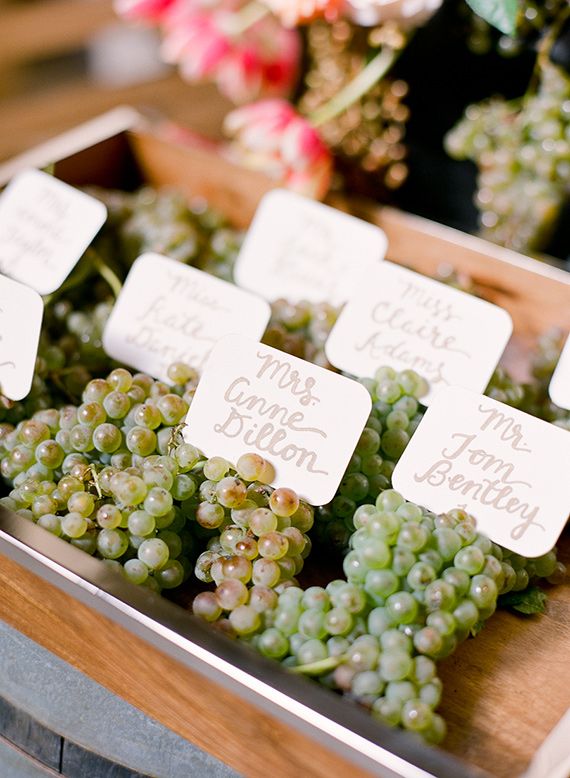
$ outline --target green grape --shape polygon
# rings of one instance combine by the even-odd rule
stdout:
[[[507,247],[527,253],[545,248],[570,192],[570,81],[566,73],[544,59],[540,59],[538,89],[528,91],[521,99],[508,101],[497,98],[467,108],[463,120],[445,137],[448,154],[457,159],[471,159],[479,168],[478,189],[475,201],[480,211],[481,231],[484,237]]]

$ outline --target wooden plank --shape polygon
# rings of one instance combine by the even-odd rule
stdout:
[[[570,275],[561,271],[557,273],[539,262],[522,257],[514,252],[494,245],[480,239],[391,208],[371,209],[372,218],[387,232],[389,243],[388,257],[403,263],[407,262],[426,275],[433,275],[442,264],[451,265],[468,274],[474,280],[486,299],[507,309],[513,318],[514,326],[518,336],[532,338],[553,326],[570,330]],[[536,272],[552,272],[537,279]],[[565,276],[567,283],[560,283]]]
[[[1,12],[2,16],[0,27],[0,66],[22,62],[35,58],[45,57],[81,48],[87,39],[105,25],[116,23],[117,18],[113,10],[112,0],[42,0],[42,2],[30,2],[4,5]]]
[[[349,775],[353,778],[364,778],[370,775],[322,746],[199,674],[184,667],[130,632],[37,577],[7,558],[0,556],[0,618],[163,724],[251,778],[289,778],[302,775],[308,778],[331,778]]]
[[[0,145],[0,159],[6,159],[119,105],[128,104],[150,110],[155,114],[167,116],[172,120],[193,128],[197,132],[214,137],[219,137],[222,120],[231,105],[219,94],[213,85],[190,85],[182,81],[175,72],[158,81],[117,89],[106,89],[92,84],[86,79],[80,79],[64,87],[45,89],[34,95],[26,94],[4,99],[2,107]]]
[[[249,224],[260,200],[274,185],[266,176],[256,171],[239,168],[222,158],[216,153],[194,148],[179,147],[142,132],[130,133],[131,143],[144,180],[155,186],[172,186],[191,196],[199,196],[205,198],[208,203],[226,215],[233,224],[240,228],[246,228]]]

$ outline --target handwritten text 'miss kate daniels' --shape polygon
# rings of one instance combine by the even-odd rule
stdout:
[[[156,356],[165,368],[171,363],[180,361],[191,365],[198,370],[202,369],[219,336],[211,332],[210,322],[213,314],[228,314],[228,309],[209,293],[204,291],[198,281],[193,278],[186,278],[175,272],[168,272],[169,283],[165,286],[161,285],[161,292],[146,301],[144,306],[131,320],[132,324],[124,340],[128,346]]]

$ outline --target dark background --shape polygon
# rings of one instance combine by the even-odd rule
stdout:
[[[411,90],[405,101],[412,111],[407,128],[406,141],[409,147],[409,178],[395,196],[397,205],[406,210],[472,233],[477,232],[478,213],[473,202],[477,169],[471,161],[461,162],[450,159],[443,147],[443,137],[461,117],[467,105],[498,94],[511,99],[525,93],[534,66],[536,41],[529,41],[518,56],[506,57],[499,54],[494,44],[488,54],[481,55],[473,53],[468,49],[469,19],[464,0],[447,0],[425,27],[419,29],[395,67],[394,74],[408,81]],[[570,214],[567,208],[547,249],[547,253],[566,259],[570,254]],[[497,42],[500,33],[491,36]]]

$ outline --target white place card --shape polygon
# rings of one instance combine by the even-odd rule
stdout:
[[[358,288],[342,311],[325,345],[326,356],[335,367],[359,377],[372,377],[379,366],[388,365],[397,370],[413,369],[428,381],[430,391],[421,401],[428,405],[439,388],[449,385],[458,385],[478,391],[485,389],[512,332],[512,320],[506,310],[390,262],[383,262],[372,267],[360,280]]]
[[[166,257],[151,252],[140,256],[132,266],[106,326],[103,336],[103,344],[107,353],[117,360],[162,380],[167,380],[167,369],[172,362],[182,361],[201,371],[214,345],[225,335],[235,333],[257,339],[262,336],[270,317],[270,307],[266,301],[225,281]]]
[[[333,498],[371,410],[371,398],[366,389],[357,382],[265,345],[232,335],[220,341],[211,354],[189,410],[184,431],[185,438],[209,456],[220,455],[235,463],[243,453],[256,452],[273,464],[275,472],[274,486],[288,486],[313,505],[324,505]]]
[[[234,273],[237,283],[271,301],[282,298],[292,301],[327,302],[333,305],[340,305],[348,299],[355,288],[355,282],[361,270],[384,259],[387,247],[386,234],[376,226],[315,201],[285,190],[273,190],[263,197],[237,259]]]
[[[558,406],[565,409],[570,410],[570,334],[567,339],[552,377],[549,387],[549,394],[552,401]]]
[[[12,400],[17,401],[26,397],[30,390],[34,372],[43,313],[43,301],[38,293],[27,286],[0,275],[0,393]]]
[[[393,472],[393,486],[408,499],[439,513],[458,507],[465,509],[476,518],[478,529],[498,544],[526,557],[536,557],[548,552],[555,544],[570,514],[570,432],[482,395],[457,387],[447,387],[438,392]]]
[[[27,170],[17,175],[8,186],[0,197],[0,272],[33,288],[42,295],[50,294],[60,287],[104,223],[107,216],[106,208],[101,202],[49,175],[37,170]]]
[[[570,774],[570,707],[547,736],[534,755],[530,764],[521,778],[567,778]]]

